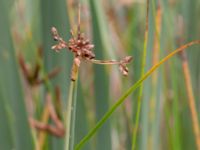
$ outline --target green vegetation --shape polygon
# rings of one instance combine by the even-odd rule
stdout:
[[[62,0],[58,1],[52,0],[33,1],[27,0],[0,0],[0,7],[0,104],[0,149],[5,150],[75,150],[119,150],[123,149],[128,150],[182,150],[195,149],[200,150],[200,114],[200,50],[200,22],[199,18],[200,10],[200,0],[148,0],[144,1],[130,0]],[[93,51],[95,55],[95,61],[92,53],[86,52],[79,56],[79,52],[67,49],[74,44],[78,44],[78,40],[72,41],[67,44],[63,41],[73,40],[72,35],[81,39],[83,43],[89,39],[91,43],[82,47],[90,50],[94,46]],[[79,22],[81,32],[85,36],[82,40],[79,32]],[[52,27],[56,28],[52,37]],[[71,81],[75,76],[79,78],[75,81]],[[127,72],[129,76],[122,76]],[[128,56],[133,56],[133,61]],[[98,64],[110,64],[108,65],[96,65]],[[65,49],[59,51],[63,46]],[[79,19],[79,9],[81,14]],[[55,49],[59,50],[56,54]]]

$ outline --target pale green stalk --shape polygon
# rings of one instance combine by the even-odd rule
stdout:
[[[139,89],[138,102],[138,103],[136,115],[136,119],[134,128],[133,129],[132,145],[132,150],[134,150],[136,146],[137,133],[139,122],[140,115],[141,109],[141,102],[143,90],[143,85],[142,83]],[[142,58],[141,73],[141,78],[144,74],[146,63],[146,58],[147,50],[148,34],[148,23],[149,11],[148,13],[149,9],[149,0],[147,0],[146,5],[147,5],[146,8],[147,8],[146,11],[146,23],[145,34],[144,41],[143,54]]]
[[[66,121],[65,119],[66,125],[66,129],[65,146],[65,150],[67,150],[71,149],[72,146],[73,148],[74,135],[75,123],[74,125],[75,119],[75,114],[76,108],[75,110],[76,100],[76,94],[77,86],[76,82],[78,81],[71,81],[70,86],[68,99],[66,117]]]
[[[74,148],[74,139],[75,125],[76,109],[76,105],[77,91],[77,87],[78,71],[78,67],[74,61],[72,68],[71,76],[71,80],[69,92],[68,102],[67,109],[66,113],[68,113],[64,116],[66,116],[66,121],[65,119],[66,125],[66,129],[65,146],[65,150],[73,150]]]

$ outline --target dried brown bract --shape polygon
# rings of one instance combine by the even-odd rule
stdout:
[[[47,76],[40,77],[40,73],[42,72],[41,66],[40,66],[39,62],[36,62],[36,64],[30,66],[26,63],[24,58],[22,54],[20,53],[18,57],[19,64],[25,79],[26,79],[27,83],[31,86],[36,86],[44,83],[46,79],[50,79],[56,76],[61,70],[61,68],[55,68],[50,72],[47,74],[45,75]],[[38,48],[38,55],[39,59],[42,59],[41,50],[42,52],[41,48]]]
[[[128,71],[129,71],[127,66],[126,65],[131,62],[133,58],[131,57],[133,56],[126,56],[125,58],[121,60],[119,65],[119,69],[122,73],[123,75],[127,76],[128,75]]]

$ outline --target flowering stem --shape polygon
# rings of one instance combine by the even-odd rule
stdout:
[[[75,81],[71,80],[69,92],[68,102],[66,116],[65,123],[66,121],[65,127],[66,125],[66,129],[65,146],[65,150],[73,150],[74,148],[74,139],[75,125],[76,109],[77,90],[77,78]],[[76,66],[74,63],[73,66],[77,67],[77,70],[78,70],[78,66]],[[78,71],[76,72],[76,76],[78,76]]]

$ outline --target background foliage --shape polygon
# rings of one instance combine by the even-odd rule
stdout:
[[[63,38],[68,40],[70,36],[70,28],[77,29],[77,14],[79,1],[67,0],[41,0],[0,0],[0,7],[0,123],[0,149],[5,150],[25,150],[38,148],[38,143],[42,143],[42,149],[49,150],[64,149],[64,138],[59,138],[44,132],[43,143],[36,129],[31,128],[28,121],[30,117],[44,122],[45,98],[47,91],[51,93],[56,110],[63,122],[67,106],[67,100],[70,84],[70,72],[73,56],[70,52],[64,50],[59,53],[52,52],[51,47],[54,43],[50,30],[52,26],[56,27]],[[146,15],[146,1],[132,0],[81,0],[81,29],[93,42],[95,46],[94,50],[97,59],[119,59],[131,54],[135,60],[129,65],[130,72],[128,77],[123,77],[116,66],[99,66],[83,62],[80,69],[77,96],[75,131],[75,146],[88,133],[122,94],[141,77]],[[151,75],[143,84],[143,90],[141,100],[141,109],[136,144],[136,149],[147,150],[167,149],[178,150],[197,149],[187,93],[188,86],[184,77],[184,69],[180,55],[176,55]],[[199,18],[200,10],[200,0],[149,0],[149,24],[145,72],[162,58],[178,47],[192,40],[200,39],[200,22]],[[114,150],[131,149],[133,134],[136,124],[135,120],[138,106],[139,90],[136,90],[100,129],[81,149]],[[199,46],[193,46],[187,53],[191,81],[195,102],[195,106],[198,114],[200,110],[200,55]],[[19,54],[22,54],[29,68],[33,69],[35,64],[40,65],[39,78],[45,78],[44,84],[31,86],[25,78],[18,62]],[[50,79],[45,76],[55,68],[61,68],[59,74]],[[59,87],[61,92],[60,105],[56,101],[55,87]],[[46,123],[52,124],[51,120],[47,117]],[[38,49],[42,50],[42,58],[38,53]]]

